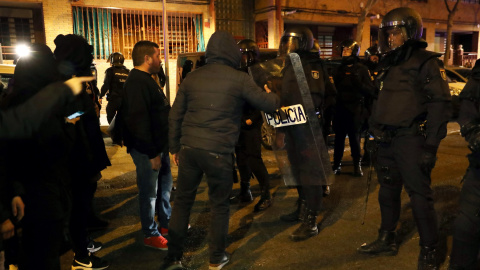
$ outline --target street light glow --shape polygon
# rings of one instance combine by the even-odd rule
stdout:
[[[19,58],[30,55],[31,51],[29,46],[22,44],[21,45],[17,45],[15,51],[16,49],[16,53]]]

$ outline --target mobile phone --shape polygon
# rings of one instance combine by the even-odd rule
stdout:
[[[78,111],[72,114],[67,117],[69,119],[73,119],[80,116],[84,114],[84,112],[82,111]]]

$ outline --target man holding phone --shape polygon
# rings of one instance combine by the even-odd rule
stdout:
[[[159,73],[161,65],[159,46],[155,42],[145,41],[140,41],[135,44],[132,53],[134,68],[129,74],[124,86],[122,97],[123,98],[121,108],[125,130],[124,141],[136,167],[137,177],[137,184],[139,191],[140,215],[145,246],[163,250],[167,250],[167,241],[160,233],[155,220],[155,208],[158,188],[161,195],[158,220],[162,228],[167,229],[171,211],[169,200],[172,186],[172,179],[170,169],[170,161],[168,151],[168,116],[170,108],[169,102],[160,87],[150,75]]]

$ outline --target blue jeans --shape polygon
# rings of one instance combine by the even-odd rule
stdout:
[[[139,152],[134,149],[131,149],[130,154],[136,167],[137,179],[137,184],[139,191],[139,196],[140,218],[143,232],[146,237],[157,236],[161,235],[158,231],[157,224],[155,221],[155,208],[157,201],[157,193],[159,174],[160,172],[152,169],[150,158],[146,155]],[[171,191],[172,181],[171,173],[163,173],[161,179],[161,183],[160,187],[163,191],[167,186]],[[166,164],[168,165],[163,168],[160,171],[170,171],[169,160],[169,156],[165,154],[165,159],[161,153],[160,155],[162,158],[162,167]],[[165,213],[164,217],[170,217],[170,207],[168,207],[168,213]],[[169,201],[170,191],[168,191],[168,197],[167,201]],[[168,163],[163,161],[168,158]],[[162,197],[165,192],[162,192]],[[167,207],[162,207],[161,210]],[[166,176],[169,174],[170,177]]]
[[[170,198],[173,182],[170,165],[170,158],[168,153],[161,153],[161,167],[158,178],[159,182],[157,193],[156,209],[158,217],[158,221],[161,227],[168,229],[169,222],[172,210],[170,203]]]

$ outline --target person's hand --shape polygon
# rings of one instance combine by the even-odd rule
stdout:
[[[161,160],[160,156],[156,156],[155,158],[151,159],[150,160],[150,161],[152,165],[152,169],[156,171],[160,170],[161,166]]]
[[[267,93],[271,93],[271,89],[269,88],[267,84],[266,85],[265,83],[264,88]]]
[[[81,120],[80,119],[80,117],[75,117],[77,118],[70,119],[67,117],[65,117],[65,122],[68,123],[75,125],[77,121]]]
[[[173,153],[175,154],[172,154],[175,165],[179,166],[177,165],[179,165],[179,154],[177,153]]]
[[[14,236],[15,228],[13,224],[10,220],[11,219],[8,219],[1,224],[0,225],[0,231],[1,239],[5,240],[10,238]]]
[[[12,210],[13,216],[15,216],[17,221],[21,221],[24,216],[24,212],[25,206],[21,197],[19,196],[17,196],[12,199]]]
[[[251,119],[248,119],[245,121],[247,125],[252,125],[253,123]]]
[[[91,76],[87,77],[74,77],[64,82],[72,91],[74,95],[76,95],[80,94],[83,88],[83,87],[82,83],[85,82],[91,81],[95,79],[95,77]]]
[[[100,105],[104,104],[103,103],[103,99],[101,98],[98,99]]]

